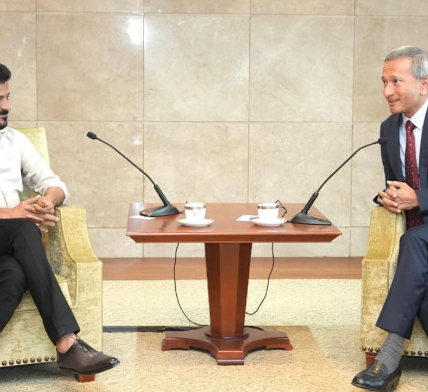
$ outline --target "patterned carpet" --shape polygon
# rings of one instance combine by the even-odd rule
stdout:
[[[273,350],[259,350],[248,354],[244,366],[217,366],[215,360],[203,351],[161,351],[162,333],[104,333],[104,350],[115,355],[122,361],[118,367],[108,372],[98,375],[95,382],[79,385],[70,374],[59,372],[55,364],[48,364],[0,369],[0,387],[2,391],[94,391],[179,392],[196,391],[301,392],[360,391],[350,385],[351,378],[364,367],[364,357],[359,348],[359,336],[360,280],[273,280],[267,299],[257,315],[247,318],[246,325],[263,325],[266,329],[286,331],[294,347],[293,351]],[[190,325],[177,306],[172,281],[108,281],[104,287],[105,325]],[[178,281],[178,287],[180,300],[189,317],[200,324],[208,321],[206,293],[206,283],[202,281]],[[423,358],[409,358],[404,360],[403,375],[397,392],[419,392],[428,391],[428,361]],[[248,310],[253,310],[263,296],[266,281],[251,281]]]

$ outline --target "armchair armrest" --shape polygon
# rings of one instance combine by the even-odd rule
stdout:
[[[371,219],[368,246],[366,254],[363,260],[362,273],[362,294],[361,317],[361,342],[363,349],[370,352],[375,351],[380,347],[384,340],[385,336],[385,332],[375,326],[378,317],[386,298],[395,273],[399,249],[399,242],[401,235],[406,231],[404,214],[393,214],[383,207],[374,207],[371,212]]]
[[[71,300],[71,308],[79,306],[79,296],[83,299],[82,294],[88,291],[100,294],[102,289],[102,265],[101,261],[97,259],[93,252],[89,239],[86,223],[86,210],[81,208],[68,206],[62,206],[56,209],[55,214],[59,219],[56,225],[48,233],[43,235],[43,243],[50,263],[55,274],[60,275],[65,278],[67,282]]]

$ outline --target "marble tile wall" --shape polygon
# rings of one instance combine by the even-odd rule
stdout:
[[[428,34],[428,4],[422,0],[162,0],[0,0],[0,61],[13,71],[11,126],[39,124],[47,129],[52,166],[68,184],[72,195],[69,203],[86,208],[91,238],[95,252],[100,257],[173,256],[174,245],[138,245],[124,235],[128,206],[132,201],[158,201],[151,185],[131,166],[107,146],[85,137],[89,129],[115,145],[153,176],[171,201],[259,202],[280,199],[286,202],[305,202],[327,176],[356,148],[377,139],[380,122],[390,114],[383,98],[380,79],[384,55],[400,45],[416,45],[428,49],[425,38]],[[325,186],[315,205],[343,231],[342,236],[330,244],[287,244],[274,247],[278,256],[362,256],[365,251],[373,196],[384,185],[378,146],[363,151]],[[187,245],[180,248],[179,256],[203,256],[203,246]],[[270,245],[258,245],[254,247],[254,256],[270,256]]]

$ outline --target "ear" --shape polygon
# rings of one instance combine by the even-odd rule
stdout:
[[[428,76],[427,76],[422,79],[421,80],[421,95],[428,95]]]

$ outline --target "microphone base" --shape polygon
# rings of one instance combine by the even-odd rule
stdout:
[[[150,208],[140,211],[140,215],[150,217],[168,216],[171,215],[179,214],[183,211],[180,211],[174,206],[170,204],[167,205]]]
[[[304,224],[321,225],[330,225],[332,224],[329,220],[318,217],[317,217],[300,212],[300,213],[296,214],[290,221],[292,223]]]

